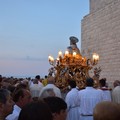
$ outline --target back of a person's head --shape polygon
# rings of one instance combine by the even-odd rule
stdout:
[[[20,97],[22,97],[23,99],[24,95],[24,90],[26,89],[21,88],[16,90],[15,90],[13,94],[13,100],[14,102],[18,102]]]
[[[49,107],[44,101],[40,100],[36,101],[34,101],[24,106],[21,111],[19,116],[18,120],[52,120],[52,114]]]
[[[10,91],[11,95],[12,95],[16,88],[14,85],[9,85],[7,89]]]
[[[17,84],[19,85],[15,88],[18,89],[23,89],[21,88],[26,89],[27,89],[27,85],[23,83],[19,83],[21,84]]]
[[[1,87],[0,92],[2,92],[6,97],[10,95],[10,91],[7,89],[2,88]]]
[[[106,87],[106,79],[104,78],[100,79],[99,82],[100,86],[104,87],[105,85]]]
[[[105,102],[101,102],[99,103],[95,106],[93,114],[94,120],[119,120],[120,118],[120,105],[119,104],[107,101],[103,101]]]
[[[91,87],[94,85],[94,80],[91,78],[87,78],[86,81],[86,86]]]
[[[2,75],[0,75],[0,82],[2,82]]]
[[[42,90],[41,91],[39,95],[40,100],[41,99],[52,96],[55,96],[55,93],[53,89],[51,88],[47,88]]]
[[[55,82],[55,78],[53,76],[49,76],[51,77],[48,77],[48,83],[54,84]]]
[[[10,94],[10,91],[6,89],[1,88],[0,91],[0,102],[4,104],[6,103],[7,99],[7,98]]]
[[[120,81],[119,80],[115,80],[113,83],[114,87],[120,86]]]
[[[39,79],[34,79],[33,82],[34,84],[38,84],[39,83]]]
[[[47,77],[49,76],[45,75],[45,79],[47,79]]]
[[[50,108],[53,114],[54,113],[58,113],[58,115],[61,111],[62,110],[66,110],[67,109],[67,105],[65,101],[61,98],[57,97],[46,97],[48,98],[44,98],[44,101],[47,103]]]
[[[71,80],[70,79],[69,84],[71,88],[75,88],[76,86],[76,81],[75,80]]]
[[[1,91],[0,94],[0,103],[5,104],[7,100],[7,99],[3,93]]]
[[[36,75],[35,79],[36,77],[36,79],[40,79],[40,75]]]

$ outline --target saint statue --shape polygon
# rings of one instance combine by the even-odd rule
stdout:
[[[73,36],[72,36],[68,39],[70,39],[70,46],[67,47],[67,49],[69,52],[69,53],[73,54],[71,53],[76,52],[78,54],[80,54],[80,52],[79,48],[78,48],[76,43],[79,41],[78,38],[77,38]]]

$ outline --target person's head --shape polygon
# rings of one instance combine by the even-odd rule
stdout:
[[[21,88],[26,89],[27,89],[27,85],[23,83],[19,83],[16,88],[16,90],[19,89],[23,89]]]
[[[99,80],[100,87],[102,87],[106,86],[106,78],[103,78]]]
[[[32,98],[30,93],[29,90],[25,89],[18,89],[18,90],[14,92],[13,97],[13,101],[21,108],[28,103],[32,101]]]
[[[40,79],[40,75],[36,75],[35,78],[36,79],[40,80],[38,79]]]
[[[47,77],[49,76],[45,75],[45,79],[47,79]]]
[[[39,98],[41,99],[51,96],[55,96],[55,93],[53,89],[51,88],[47,88],[43,90],[40,92]]]
[[[0,75],[0,82],[2,82],[2,75]]]
[[[91,78],[87,78],[86,81],[86,86],[91,87],[93,87],[94,83],[94,80]]]
[[[74,80],[70,80],[69,83],[70,87],[72,88],[76,88],[76,81]]]
[[[72,36],[68,39],[70,39],[70,45],[77,45],[75,44],[79,41],[78,38],[77,38],[73,36]]]
[[[7,89],[10,91],[11,95],[11,97],[16,88],[14,85],[9,85]]]
[[[19,116],[18,120],[54,120],[52,118],[52,114],[50,110],[48,105],[43,101],[39,100],[40,101],[34,101],[24,106],[21,111],[19,115]]]
[[[114,87],[120,86],[120,81],[119,80],[115,80],[113,84]]]
[[[101,102],[96,105],[94,109],[93,114],[94,120],[119,120],[120,118],[120,105],[119,105],[116,103],[111,102],[107,101],[103,101],[105,102]]]
[[[48,84],[54,84],[55,82],[55,78],[53,76],[49,76],[51,77],[48,77]]]
[[[13,101],[11,95],[10,97],[10,92],[6,89],[0,89],[0,116],[2,116],[4,118],[8,115],[12,113],[13,109],[14,102]]]
[[[48,105],[49,106],[51,111],[53,115],[53,120],[65,120],[67,115],[66,108],[67,110],[67,105],[65,101],[61,98],[57,97],[46,97],[48,98],[44,98],[44,100]]]
[[[26,85],[26,89],[28,89],[29,82],[28,79],[23,79],[21,82],[21,83]]]

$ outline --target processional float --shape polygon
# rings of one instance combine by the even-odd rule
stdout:
[[[86,78],[90,77],[89,72],[89,70],[93,69],[93,66],[97,65],[97,64],[99,60],[99,55],[97,53],[93,53],[92,57],[91,59],[87,59],[87,58],[82,56],[80,52],[79,48],[78,48],[76,43],[79,41],[77,37],[72,36],[68,39],[70,39],[70,46],[68,46],[66,51],[63,54],[62,51],[60,51],[58,53],[58,57],[55,59],[51,56],[48,57],[50,65],[52,65],[52,66],[49,70],[49,76],[54,76],[55,78],[55,82],[56,86],[57,86],[62,89],[68,86],[69,79],[70,80],[75,80],[77,85],[77,87],[81,89],[85,87],[85,82]],[[101,72],[100,66],[99,68],[95,67],[97,68],[94,68],[94,78],[96,85],[98,82],[96,78],[97,77],[99,77],[99,73]]]

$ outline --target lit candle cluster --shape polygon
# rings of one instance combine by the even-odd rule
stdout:
[[[78,63],[83,65],[84,64],[85,66],[86,62],[86,58],[83,57],[79,55],[75,52],[74,51],[71,55],[69,52],[70,51],[65,51],[64,56],[61,50],[60,52],[59,50],[58,54],[58,58],[55,59],[51,56],[48,57],[49,61],[50,64],[55,66],[56,65],[67,64],[71,63],[72,60],[72,64],[77,64],[77,61]],[[93,53],[92,59],[88,59],[88,62],[90,60],[91,65],[96,65],[98,63],[99,59],[99,55],[95,53]]]
[[[57,63],[59,61],[64,57],[62,51],[59,51],[58,54],[58,58],[56,59]],[[55,60],[54,59],[52,56],[48,56],[48,57],[50,64],[53,64]],[[69,51],[65,51],[65,54],[64,54],[67,58],[69,55]],[[76,56],[76,52],[73,52],[73,56]]]

